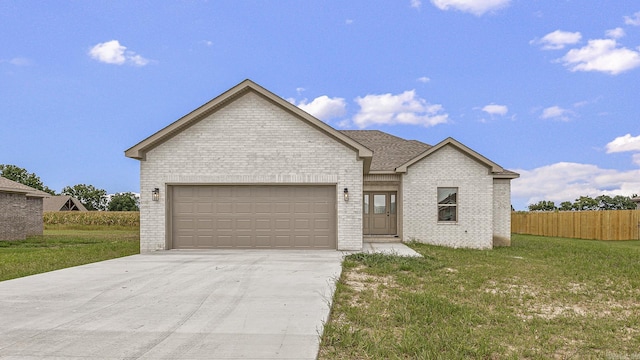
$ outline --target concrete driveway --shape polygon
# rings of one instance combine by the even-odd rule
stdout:
[[[316,359],[323,324],[328,317],[335,281],[340,276],[343,253],[337,251],[214,250],[210,251],[166,251],[111,260],[8,281],[0,282],[0,359],[63,359],[76,358],[113,359]]]

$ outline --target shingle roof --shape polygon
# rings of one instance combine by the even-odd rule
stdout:
[[[88,211],[82,203],[78,200],[70,196],[66,195],[60,195],[56,196],[51,196],[44,198],[43,207],[43,211],[62,211],[71,210],[73,209],[69,209],[65,206],[69,200],[71,207],[75,206],[75,210],[80,211]]]
[[[375,171],[394,171],[395,168],[403,164],[429,149],[432,146],[416,140],[407,140],[376,130],[342,130],[341,132],[356,141],[373,151],[373,156],[370,170]]]
[[[47,193],[41,191],[22,184],[0,176],[0,192],[5,192],[26,194],[27,196],[34,197],[44,197],[48,195]]]

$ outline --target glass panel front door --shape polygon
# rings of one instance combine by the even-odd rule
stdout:
[[[397,232],[397,196],[396,192],[365,192],[363,202],[363,234],[368,235],[395,235]]]

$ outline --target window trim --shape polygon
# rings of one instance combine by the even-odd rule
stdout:
[[[437,215],[436,213],[437,219],[437,223],[442,224],[457,224],[459,220],[459,191],[459,187],[449,186],[443,186],[441,187],[437,187],[436,197]],[[441,204],[438,200],[439,194],[441,189],[451,189],[455,190],[455,204]],[[441,220],[440,215],[440,207],[453,207],[455,212],[454,211],[455,220]]]

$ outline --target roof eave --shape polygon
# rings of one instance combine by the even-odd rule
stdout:
[[[509,174],[492,174],[493,177],[497,179],[515,179],[520,177],[520,174],[516,173],[513,173]]]

